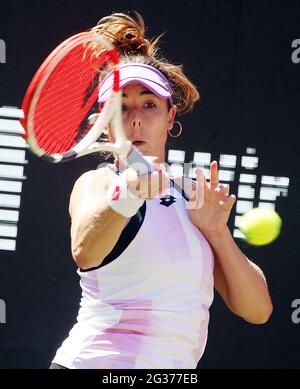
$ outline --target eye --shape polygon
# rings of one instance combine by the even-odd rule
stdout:
[[[128,107],[124,104],[122,104],[122,112],[124,112],[128,110]]]
[[[156,108],[156,104],[152,102],[149,102],[145,104],[145,107],[151,109],[152,109]]]

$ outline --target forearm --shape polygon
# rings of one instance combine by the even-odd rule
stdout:
[[[249,260],[238,247],[233,238],[227,226],[223,234],[213,234],[205,236],[211,245],[222,272],[225,281],[226,293],[226,297],[229,305],[235,313],[242,317],[246,320],[255,323],[261,323],[266,321],[272,312],[272,304],[268,290],[267,284],[263,273],[260,268]]]
[[[117,241],[126,223],[127,218],[117,213],[105,204],[102,208],[96,209],[92,209],[75,225],[72,224],[72,230],[71,235],[73,236],[72,243],[72,251],[73,257],[78,266],[82,268],[88,268],[98,266],[101,262],[109,253],[113,248]]]

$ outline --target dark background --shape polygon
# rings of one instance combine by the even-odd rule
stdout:
[[[210,331],[206,350],[199,368],[300,368],[300,326],[291,322],[292,301],[300,297],[299,277],[300,265],[297,240],[299,231],[298,172],[300,109],[300,64],[294,64],[291,59],[293,39],[300,39],[300,1],[177,0],[173,1],[129,1],[85,0],[53,1],[7,1],[1,3],[0,38],[5,41],[7,50],[7,64],[0,64],[0,105],[20,106],[28,83],[43,60],[61,41],[73,34],[91,27],[102,17],[111,13],[135,9],[143,15],[150,37],[165,32],[161,45],[164,56],[175,63],[183,63],[186,72],[197,86],[203,98],[191,114],[180,117],[184,129],[183,136],[169,144],[173,148],[186,150],[191,157],[194,151],[211,152],[213,159],[224,153],[242,156],[248,146],[255,148],[259,161],[258,174],[290,177],[288,197],[277,197],[276,208],[284,220],[281,236],[271,245],[253,248],[238,240],[238,244],[247,255],[262,268],[267,278],[275,310],[266,325],[252,325],[234,316],[217,296],[211,310]],[[24,182],[16,252],[0,251],[0,298],[7,303],[7,324],[0,324],[0,368],[46,368],[75,321],[80,294],[76,269],[70,256],[69,221],[67,209],[70,192],[75,179],[86,170],[95,168],[97,161],[93,155],[62,166],[49,165],[28,153],[28,164],[24,170],[28,180]],[[238,183],[233,183],[233,193]]]

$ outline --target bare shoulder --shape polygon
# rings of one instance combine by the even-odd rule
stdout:
[[[113,181],[117,176],[111,169],[104,167],[102,168],[88,171],[82,174],[76,181],[73,187],[70,198],[69,208],[69,212],[71,216],[75,207],[78,208],[80,204],[84,201],[87,206],[90,205],[92,206],[95,201],[99,201],[106,191],[108,187]]]
[[[82,187],[92,189],[96,189],[99,187],[105,187],[108,182],[114,180],[117,176],[111,169],[104,167],[102,168],[88,171],[82,174],[76,181],[74,185],[73,190],[81,190]]]

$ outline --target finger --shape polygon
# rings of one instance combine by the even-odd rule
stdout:
[[[210,186],[213,190],[217,187],[219,183],[218,170],[218,165],[217,161],[213,161],[210,166]]]
[[[229,186],[227,185],[219,184],[215,190],[216,191],[220,193],[222,195],[227,197],[229,192]]]
[[[140,191],[140,183],[139,178],[136,172],[132,168],[128,168],[125,172],[126,172],[126,177],[128,189],[134,194],[138,196]]]
[[[233,194],[228,197],[220,201],[219,203],[223,208],[223,209],[227,211],[231,211],[231,210],[233,206],[236,201],[236,196]]]

